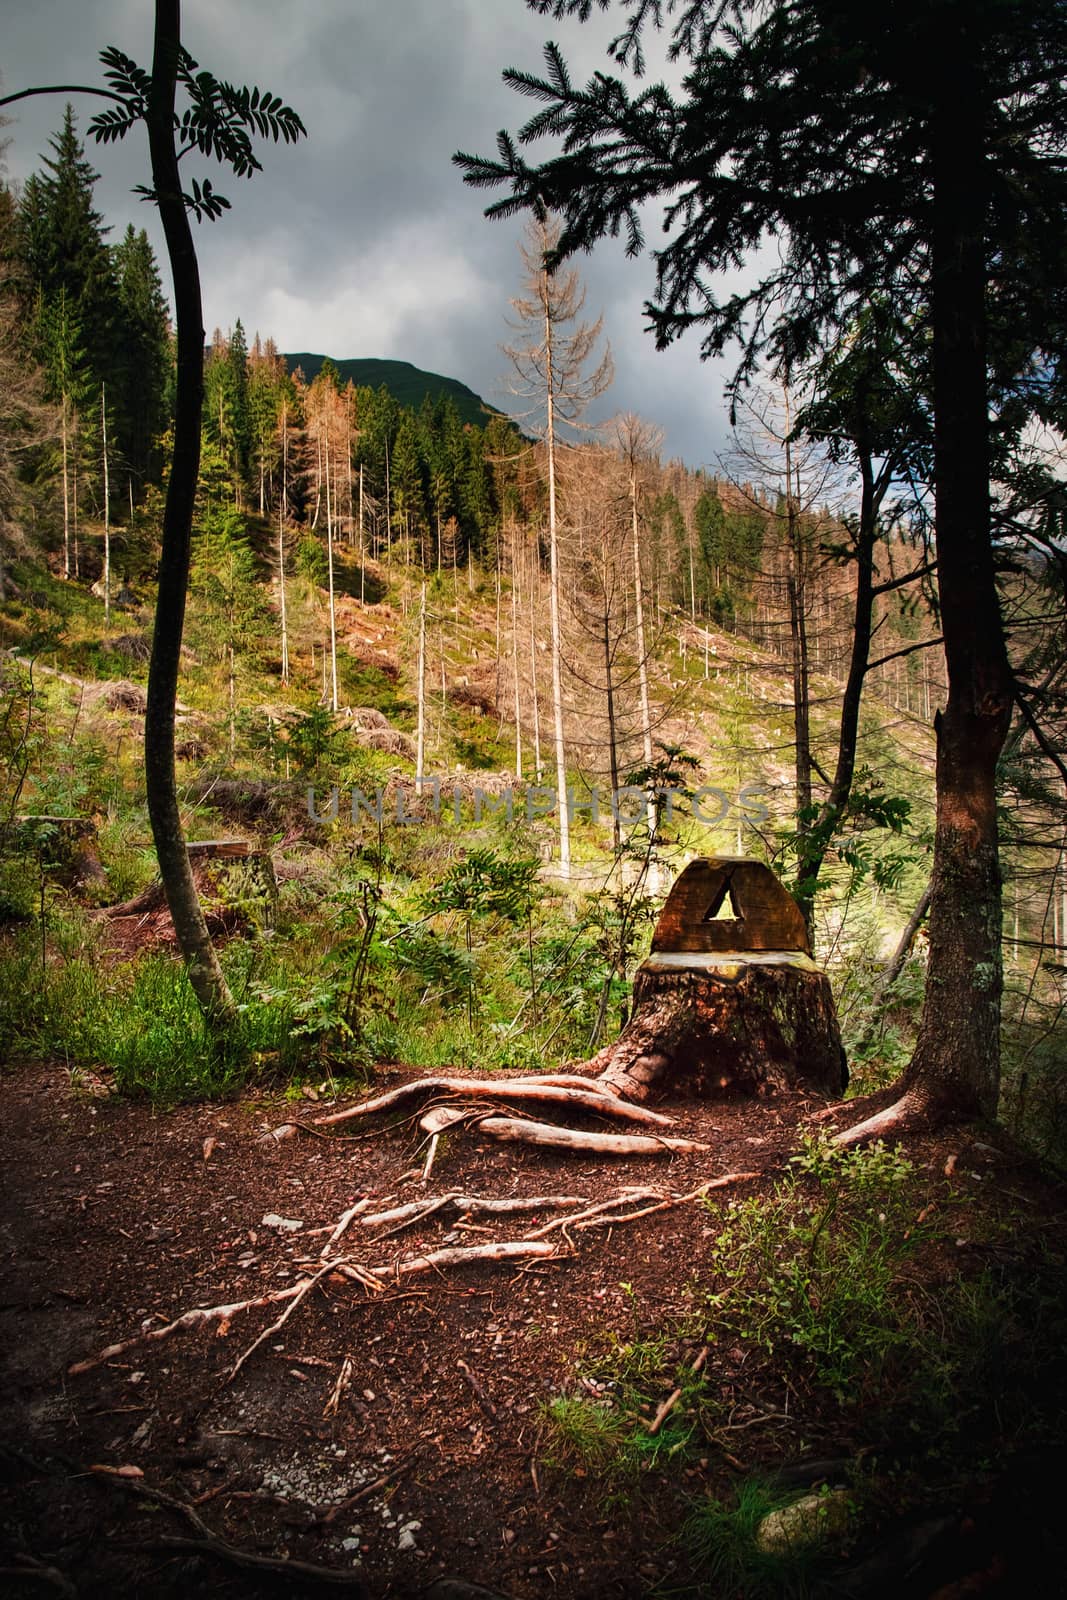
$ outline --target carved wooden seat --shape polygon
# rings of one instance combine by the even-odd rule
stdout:
[[[837,1095],[848,1081],[830,982],[813,960],[806,925],[797,904],[768,866],[744,857],[697,858],[686,866],[668,895],[654,933],[650,955],[635,974],[632,1018],[618,1041],[598,1058],[602,1079],[632,1099],[669,1086],[701,1095],[803,1087]]]
[[[768,866],[749,858],[698,858],[687,865],[671,889],[656,926],[651,948],[654,953],[703,953],[802,952],[810,957],[811,949],[803,917],[795,901]]]

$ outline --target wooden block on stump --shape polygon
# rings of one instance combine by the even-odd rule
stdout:
[[[808,1087],[828,1095],[840,1095],[848,1079],[830,980],[814,963],[801,911],[771,869],[756,860],[724,857],[694,860],[685,868],[669,894],[654,933],[650,957],[635,973],[632,1018],[617,1042],[598,1057],[601,1081],[631,1099],[641,1101],[662,1090],[714,1097],[731,1092],[753,1093]]]

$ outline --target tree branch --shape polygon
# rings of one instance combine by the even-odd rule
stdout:
[[[1067,766],[1062,755],[1052,746],[1037,719],[1035,714],[1024,696],[1018,679],[1013,678],[1013,697],[1045,757],[1051,762],[1067,786]]]
[[[922,566],[900,576],[888,580],[875,586],[872,590],[872,597],[877,597],[896,590],[936,571],[936,563],[927,563]]]
[[[55,94],[87,94],[107,98],[125,105],[127,98],[118,93],[98,87],[83,85],[52,85],[26,89],[0,98],[0,106],[6,106],[35,96]]]
[[[907,656],[917,651],[939,645],[944,643],[943,639],[940,635],[931,639],[918,642],[890,653],[869,663],[867,670],[869,672],[880,666],[899,658]]]

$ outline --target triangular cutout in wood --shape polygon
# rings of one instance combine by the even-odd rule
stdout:
[[[721,921],[743,921],[743,914],[738,906],[729,877],[725,878],[703,918],[704,922]]]

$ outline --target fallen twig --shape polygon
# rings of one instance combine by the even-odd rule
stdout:
[[[683,1387],[677,1386],[660,1406],[646,1429],[648,1436],[653,1437],[657,1435],[668,1417],[683,1396]],[[690,1365],[689,1372],[694,1376],[698,1374],[706,1364],[708,1353],[707,1347],[704,1346]]]
[[[353,1371],[353,1361],[350,1355],[346,1354],[342,1361],[336,1381],[322,1413],[323,1417],[337,1414],[341,1400],[350,1385]]]
[[[341,1502],[336,1504],[319,1517],[314,1518],[315,1524],[330,1525],[339,1517],[371,1497],[405,1472],[410,1464],[413,1453],[409,1453],[386,1472],[369,1484],[365,1485]]]
[[[646,1432],[650,1437],[657,1435],[666,1419],[682,1397],[683,1391],[681,1387],[676,1387],[658,1409],[654,1417],[647,1427]]]
[[[461,1359],[457,1361],[457,1366],[475,1395],[486,1414],[493,1421],[497,1420],[497,1409],[479,1380],[472,1371],[466,1362]]]

